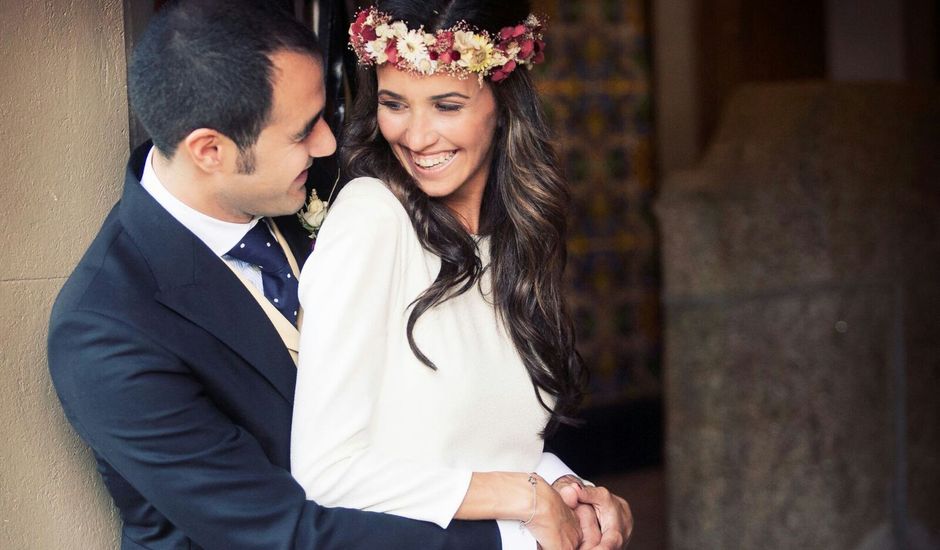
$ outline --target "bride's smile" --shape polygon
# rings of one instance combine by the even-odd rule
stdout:
[[[417,168],[421,171],[432,173],[440,171],[447,167],[456,155],[458,151],[454,150],[438,154],[427,154],[421,155],[412,151],[410,152],[411,158]]]

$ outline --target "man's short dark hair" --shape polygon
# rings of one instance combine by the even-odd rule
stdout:
[[[135,48],[129,68],[129,95],[132,108],[157,148],[168,158],[172,156],[180,142],[196,128],[212,128],[232,139],[243,154],[251,148],[268,121],[273,104],[273,65],[269,56],[278,51],[292,51],[309,55],[322,62],[322,56],[313,33],[280,8],[259,0],[180,0],[170,3],[154,16]]]

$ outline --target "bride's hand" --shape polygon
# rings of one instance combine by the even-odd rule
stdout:
[[[540,477],[536,477],[536,506],[534,515],[527,527],[539,543],[539,547],[545,550],[574,550],[578,548],[581,538],[580,522],[573,512],[558,493]]]

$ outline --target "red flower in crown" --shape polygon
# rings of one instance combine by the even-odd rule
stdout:
[[[361,10],[357,15],[355,23],[361,27],[368,19],[370,14],[368,10]]]
[[[505,27],[500,31],[500,38],[505,41],[522,36],[526,33],[526,25],[520,24],[515,26]]]
[[[491,78],[493,82],[498,82],[508,77],[511,72],[515,69],[517,65],[515,61],[510,61],[492,74]]]
[[[350,25],[349,34],[352,40],[361,43],[363,40],[362,33],[363,27],[369,15],[368,11],[363,10],[358,15],[355,21]]]
[[[397,64],[399,61],[399,54],[396,42],[390,42],[386,48],[385,52],[388,58],[388,62],[392,64]]]
[[[534,50],[535,54],[530,61],[534,64],[540,63],[544,61],[545,56],[544,52],[545,48],[545,43],[541,40],[535,40]]]
[[[454,40],[454,35],[453,31],[446,30],[444,31],[439,31],[436,35],[435,47],[438,51],[442,51],[449,50],[453,48]]]
[[[356,19],[353,23],[349,28],[349,34],[354,35],[359,34],[362,30],[362,26],[365,25],[366,21],[369,17],[369,12],[362,10],[356,18]]]
[[[459,61],[460,57],[460,52],[454,50],[450,50],[444,52],[439,55],[438,60],[439,63],[446,65]]]
[[[519,58],[524,59],[528,59],[532,54],[535,48],[535,41],[532,39],[528,39],[520,43],[520,49],[518,55]]]

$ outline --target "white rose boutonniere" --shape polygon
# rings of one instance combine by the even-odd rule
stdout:
[[[297,215],[302,225],[310,234],[310,239],[315,239],[320,228],[328,212],[329,202],[320,200],[315,190],[312,190],[310,198],[305,207],[300,210]]]

